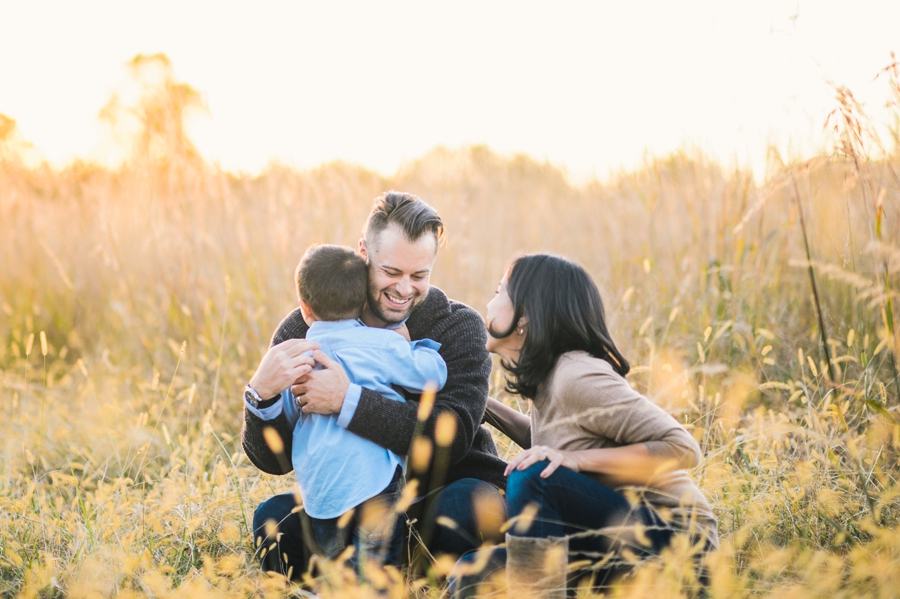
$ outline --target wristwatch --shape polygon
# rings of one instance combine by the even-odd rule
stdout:
[[[249,384],[245,387],[244,396],[245,400],[253,407],[258,409],[261,408],[268,407],[274,403],[280,396],[280,394],[268,399],[263,399]]]

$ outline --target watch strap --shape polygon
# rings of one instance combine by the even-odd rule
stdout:
[[[247,402],[257,409],[264,409],[272,406],[280,399],[281,395],[280,393],[271,398],[265,399],[261,398],[257,392],[251,387],[248,384],[245,388],[244,396]]]
[[[281,393],[272,398],[263,400],[258,402],[257,409],[264,409],[273,406],[281,397]]]

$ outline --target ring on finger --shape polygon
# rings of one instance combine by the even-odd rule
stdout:
[[[545,459],[549,459],[549,455],[548,450],[546,446],[541,446],[544,456]]]

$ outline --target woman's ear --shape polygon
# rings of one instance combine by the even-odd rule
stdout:
[[[518,335],[523,335],[527,329],[528,320],[526,316],[522,316],[519,320],[517,324],[517,331]]]

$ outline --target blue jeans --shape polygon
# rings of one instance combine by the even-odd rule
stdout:
[[[394,507],[402,492],[403,480],[399,467],[393,480],[381,493],[357,506],[347,522],[341,523],[341,517],[323,519],[311,517],[302,510],[297,510],[295,494],[284,494],[273,497],[259,506],[254,514],[255,547],[263,569],[297,578],[308,568],[310,556],[316,554],[328,559],[337,558],[351,543],[355,549],[350,559],[351,566],[358,571],[364,560],[374,560],[381,564],[399,565],[406,520],[394,512]],[[267,521],[276,525],[274,538],[266,535]]]
[[[510,516],[521,515],[529,504],[537,506],[537,513],[531,523],[514,524],[510,531],[513,535],[535,537],[569,537],[570,560],[585,559],[596,562],[606,558],[620,556],[626,551],[640,558],[659,554],[670,542],[679,529],[675,524],[665,521],[646,506],[631,503],[624,495],[584,475],[560,466],[549,478],[541,478],[540,474],[549,464],[543,460],[524,470],[510,473],[507,485],[507,497]],[[622,565],[620,560],[613,559],[609,565],[614,568]]]
[[[485,541],[498,542],[503,539],[499,531],[484,527],[484,513],[479,517],[478,505],[492,504],[498,512],[491,520],[506,521],[505,503],[498,489],[489,483],[469,478],[455,481],[432,494],[428,512],[414,525],[421,531],[425,526],[431,530],[427,545],[433,555],[448,554],[458,556],[477,548]],[[298,510],[294,493],[273,496],[258,506],[253,517],[254,543],[263,570],[277,572],[298,580],[309,568],[310,556],[325,553],[319,546],[312,519],[302,509]],[[276,526],[271,537],[266,534],[266,521],[272,521]],[[398,526],[403,532],[403,517]],[[441,525],[452,521],[456,526]]]
[[[351,518],[341,526],[340,517],[325,519],[308,517],[317,546],[326,559],[335,559],[352,543],[355,549],[350,561],[355,570],[359,571],[359,565],[365,560],[374,560],[381,564],[399,565],[406,519],[400,517],[393,511],[402,491],[403,483],[402,471],[398,468],[393,480],[381,493],[357,506]]]
[[[665,522],[653,511],[645,506],[633,504],[622,494],[584,475],[561,467],[545,480],[539,475],[549,464],[543,460],[524,470],[510,473],[507,484],[508,513],[513,517],[522,515],[530,504],[537,508],[533,519],[512,524],[509,533],[516,536],[537,537],[569,537],[569,561],[588,560],[594,565],[582,573],[571,573],[572,578],[590,577],[593,587],[602,589],[619,575],[631,569],[633,561],[620,559],[626,550],[639,559],[659,554],[682,529],[677,523]],[[507,550],[505,545],[469,553],[462,557],[450,577],[448,593],[451,599],[469,599],[476,596],[485,580],[502,572],[506,567]],[[705,569],[699,562],[697,572],[701,597],[708,581]]]
[[[424,529],[431,529],[430,538],[424,540],[431,553],[435,555],[445,554],[458,557],[485,544],[500,544],[504,535],[500,531],[507,518],[506,501],[495,486],[479,479],[464,478],[443,487],[420,499],[418,503],[427,504],[431,500],[422,526],[418,527],[420,535]],[[414,513],[417,506],[415,503],[409,512]]]

